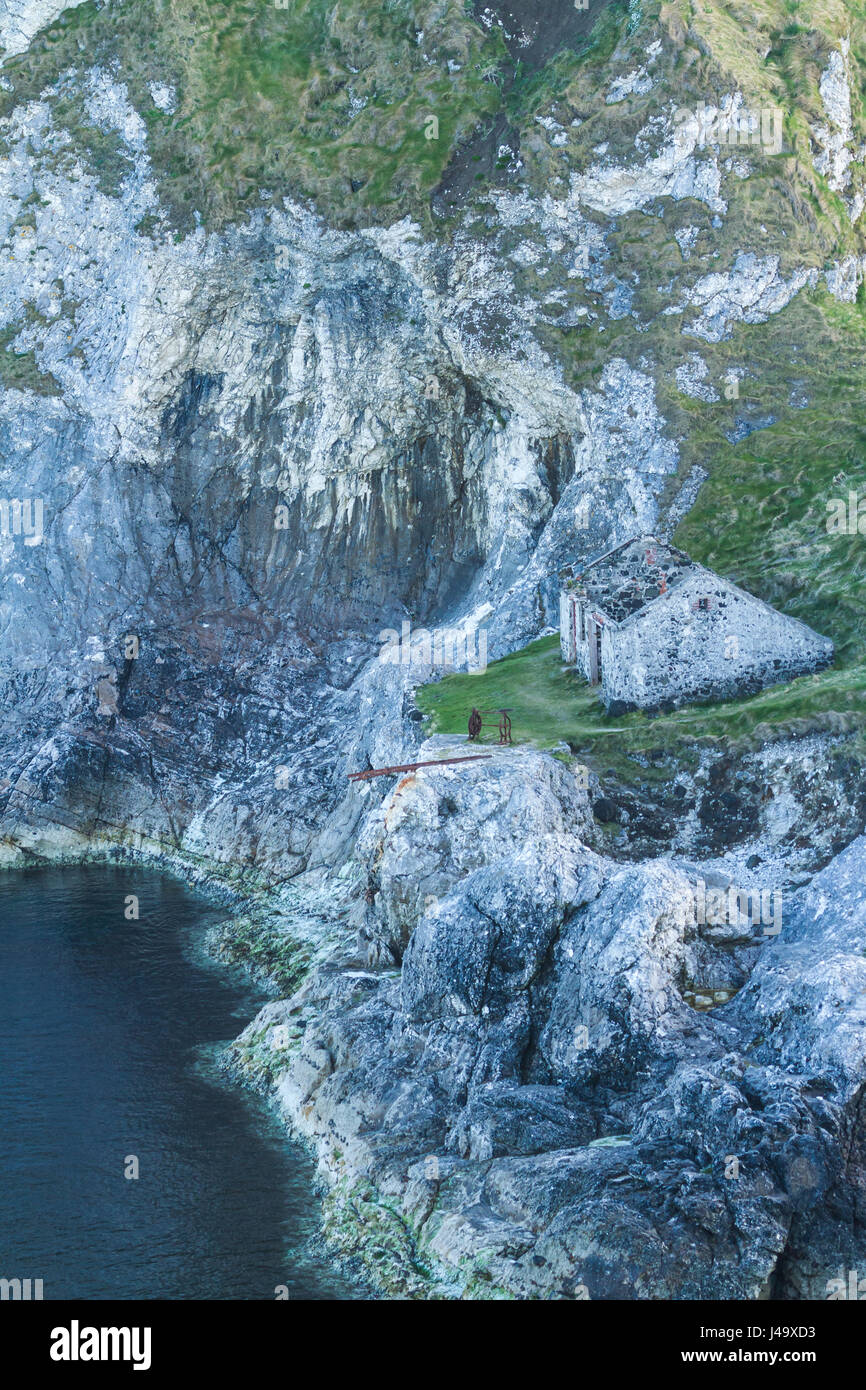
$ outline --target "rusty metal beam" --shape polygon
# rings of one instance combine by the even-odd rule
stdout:
[[[347,774],[348,780],[363,780],[385,775],[390,775],[429,766],[439,766],[457,763],[490,759],[493,755],[472,755],[450,758],[439,759],[394,766]]]

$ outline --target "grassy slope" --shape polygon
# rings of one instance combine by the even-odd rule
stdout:
[[[863,364],[866,359],[866,315],[862,304],[851,306],[816,296],[792,307],[777,319],[775,341],[765,339],[751,359],[754,376],[741,384],[744,397],[753,392],[759,406],[779,413],[777,423],[736,444],[714,438],[714,415],[728,411],[691,402],[693,448],[713,442],[711,474],[694,507],[676,532],[676,541],[702,561],[835,638],[839,663],[849,665],[866,657],[866,620],[862,600],[866,578],[866,536],[828,534],[828,500],[847,497],[851,489],[866,499],[866,401],[863,396]],[[805,378],[806,407],[798,410],[779,398],[789,385],[787,377]],[[809,344],[792,362],[791,342]],[[780,356],[775,365],[768,355],[774,345]],[[787,352],[781,339],[788,330]]]
[[[765,325],[739,325],[722,345],[708,345],[694,339],[722,399],[709,406],[677,392],[672,360],[660,346],[658,388],[663,410],[684,442],[682,472],[698,462],[710,472],[696,505],[676,532],[675,541],[706,564],[834,638],[838,651],[835,670],[743,703],[744,712],[774,729],[789,727],[792,716],[805,727],[856,725],[862,742],[866,672],[866,627],[862,599],[866,577],[866,537],[829,535],[827,503],[853,490],[866,497],[866,403],[863,390],[866,359],[866,310],[862,289],[856,305],[841,305],[820,288],[803,292]],[[849,34],[853,70],[866,73],[866,8],[863,4],[764,2],[755,11],[769,37],[769,45],[743,44],[741,25],[748,17],[736,10],[702,7],[702,27],[716,60],[738,75],[745,89],[783,107],[789,153],[759,161],[740,198],[731,199],[724,233],[758,254],[779,253],[783,274],[800,264],[822,269],[835,259],[865,251],[863,226],[852,227],[841,202],[812,168],[808,124],[824,118],[816,89],[832,43]],[[734,444],[727,436],[736,418],[774,418],[775,423]],[[722,382],[731,367],[744,372],[739,401],[726,401]],[[862,141],[864,128],[863,89],[852,89],[853,116]]]
[[[755,748],[772,736],[800,734],[822,730],[837,733],[854,733],[856,749],[864,751],[860,715],[866,691],[866,670],[862,665],[805,677],[745,699],[688,707],[652,718],[639,711],[613,719],[606,715],[595,690],[561,664],[558,636],[542,638],[475,675],[453,674],[416,691],[417,706],[431,718],[430,731],[464,735],[472,705],[486,711],[503,706],[511,708],[514,741],[548,749],[565,740],[596,768],[612,768],[627,780],[635,775],[634,756],[658,749],[675,753],[677,762],[694,765],[700,745],[723,743],[726,747]],[[483,729],[481,743],[498,743],[498,731],[493,727]],[[642,763],[641,777],[648,774]]]
[[[0,93],[0,115],[20,100],[37,96],[48,83],[99,63],[118,71],[149,128],[151,153],[165,200],[181,230],[191,227],[197,211],[209,227],[222,226],[259,201],[262,192],[313,198],[334,224],[396,219],[408,212],[421,215],[457,141],[500,104],[500,92],[494,78],[506,52],[498,33],[489,36],[468,17],[458,0],[388,0],[372,7],[364,0],[293,0],[286,10],[261,0],[118,0],[101,10],[91,1],[66,14],[34,40],[29,52],[4,66],[10,90]],[[70,82],[63,117],[84,150],[100,141]],[[155,107],[147,86],[152,80],[173,84],[179,96],[177,111],[170,115]],[[439,118],[438,139],[425,138],[430,115]],[[96,150],[96,163],[107,164],[109,152]]]

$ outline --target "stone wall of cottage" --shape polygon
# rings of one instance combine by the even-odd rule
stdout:
[[[568,665],[575,665],[586,680],[590,680],[590,661],[587,635],[589,630],[587,623],[587,605],[581,601],[575,593],[563,590],[560,595],[560,645],[563,662]],[[583,615],[583,636],[580,634]]]
[[[708,571],[700,571],[621,625],[605,624],[602,637],[602,698],[608,707],[621,704],[652,709],[662,704],[727,698],[755,691],[828,665],[833,660],[833,643],[797,620],[788,617]]]

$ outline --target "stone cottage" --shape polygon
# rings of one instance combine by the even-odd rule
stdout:
[[[563,661],[577,666],[592,685],[600,685],[601,699],[611,712],[734,697],[825,667],[833,661],[833,643],[798,620],[785,615],[697,563],[670,545],[649,535],[623,543],[578,572],[571,566],[561,572],[560,631]]]

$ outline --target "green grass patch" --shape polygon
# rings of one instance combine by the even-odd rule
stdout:
[[[416,690],[417,707],[431,718],[431,731],[446,734],[465,733],[471,707],[491,712],[502,706],[511,708],[514,741],[548,749],[563,741],[596,768],[611,768],[626,779],[633,779],[638,764],[643,778],[652,774],[639,755],[659,749],[674,753],[684,765],[696,763],[702,745],[719,743],[749,749],[773,738],[821,731],[862,735],[866,664],[842,670],[833,669],[770,688],[752,697],[688,707],[654,717],[638,711],[614,719],[606,713],[595,689],[562,663],[557,635],[542,638],[488,666],[484,673],[451,675]],[[483,729],[480,744],[498,743],[496,727]]]
[[[609,0],[589,34],[574,47],[565,47],[537,70],[525,68],[518,62],[515,69],[514,78],[507,93],[505,104],[510,120],[525,131],[531,130],[536,114],[564,97],[569,86],[584,68],[601,66],[608,61],[625,27],[628,11],[624,0]]]
[[[866,316],[861,305],[840,305],[825,295],[791,306],[759,335],[759,354],[750,354],[750,374],[741,385],[741,411],[751,396],[761,408],[779,409],[779,420],[736,444],[716,442],[709,457],[710,474],[693,508],[675,533],[675,542],[701,562],[834,639],[838,665],[851,666],[866,660],[866,535],[828,534],[828,504],[853,492],[866,499],[866,406],[863,395],[863,363],[866,352]],[[806,408],[789,409],[783,395],[798,375],[805,381]],[[705,437],[709,412],[694,402],[691,444],[694,457],[695,435]],[[799,368],[789,350],[782,357],[782,342],[808,344]]]
[[[60,384],[52,374],[43,372],[40,368],[33,350],[16,352],[11,345],[21,330],[20,325],[13,325],[0,331],[0,385],[7,389],[11,388],[23,391],[30,391],[43,396],[59,396],[63,393]]]
[[[314,199],[336,224],[366,224],[375,208],[390,218],[410,213],[426,218],[430,190],[437,184],[457,142],[500,105],[500,92],[493,78],[506,54],[499,32],[487,35],[456,0],[389,0],[372,8],[365,0],[293,0],[286,10],[264,0],[119,0],[100,8],[91,1],[62,17],[34,40],[29,52],[4,65],[9,90],[0,91],[0,116],[68,73],[73,83],[97,63],[118,74],[148,127],[150,151],[165,203],[179,229],[192,228],[196,210],[210,227],[224,225],[260,201],[261,193]],[[119,171],[110,139],[82,123],[79,111],[59,111],[80,145],[116,180]],[[166,82],[177,90],[177,108],[171,115],[154,106],[150,82]],[[439,121],[438,139],[426,139],[429,117]]]

